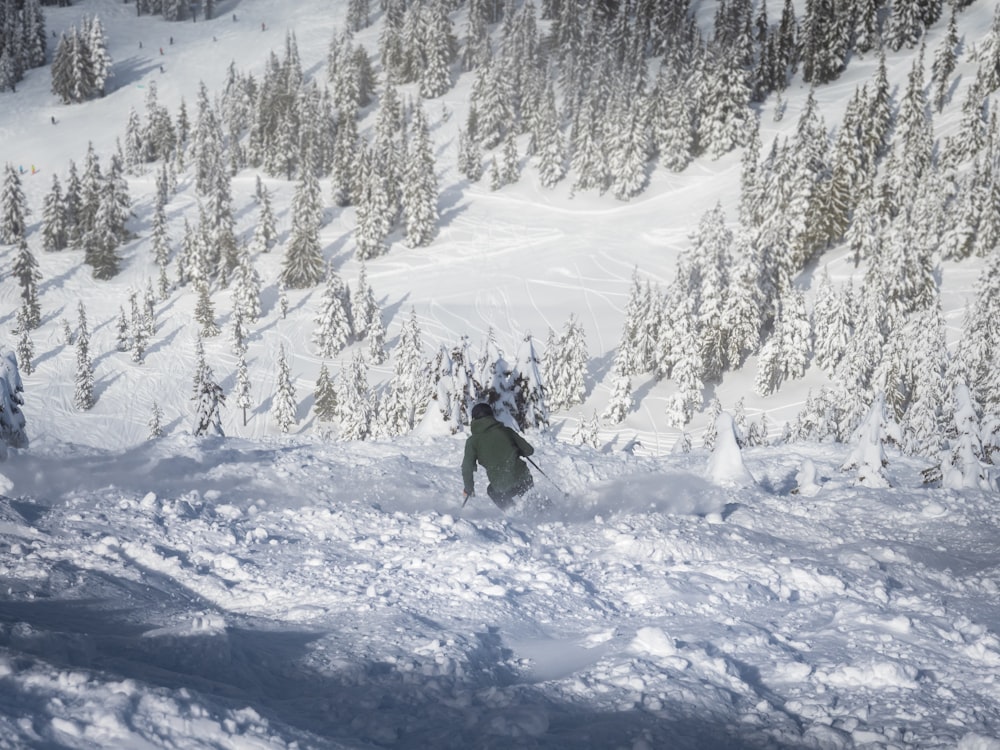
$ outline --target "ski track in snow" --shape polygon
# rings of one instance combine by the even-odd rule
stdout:
[[[462,441],[445,437],[334,445],[179,438],[154,441],[117,455],[63,447],[53,454],[25,455],[4,468],[7,497],[0,501],[0,707],[1,747],[54,743],[75,747],[162,747],[178,740],[186,747],[536,747],[815,747],[996,747],[986,739],[1000,730],[1000,653],[996,539],[1000,518],[993,496],[908,487],[917,466],[893,456],[895,490],[864,490],[848,484],[830,447],[761,448],[746,452],[755,487],[727,490],[706,479],[704,453],[657,460],[560,447],[558,458],[541,464],[572,493],[564,500],[542,482],[523,506],[504,517],[480,496],[462,510],[455,488]],[[817,465],[820,491],[810,499],[791,494],[796,468],[807,457]]]

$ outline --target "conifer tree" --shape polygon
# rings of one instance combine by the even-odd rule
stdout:
[[[215,313],[208,282],[202,279],[196,280],[197,298],[198,298],[194,314],[196,320],[200,326],[200,336],[207,338],[217,336],[221,331],[215,320]]]
[[[719,50],[715,57],[711,60],[705,74],[703,88],[700,93],[702,113],[699,123],[699,142],[714,158],[718,158],[741,144],[747,132],[746,120],[750,115],[749,103],[751,94],[747,71],[738,63],[733,50]]]
[[[380,313],[376,312],[368,326],[366,333],[368,358],[372,365],[381,365],[387,360],[388,355],[385,349],[385,344],[386,330]]]
[[[564,326],[562,334],[557,338],[554,332],[550,331],[544,358],[549,387],[549,407],[551,411],[558,411],[567,409],[575,404],[582,403],[586,392],[585,377],[588,354],[582,326],[572,314]]]
[[[402,192],[400,197],[404,220],[406,242],[409,247],[419,247],[428,245],[436,234],[438,215],[437,205],[438,197],[438,185],[435,173],[435,164],[427,121],[422,108],[418,106],[415,113],[414,134],[408,150],[408,159],[403,178]]]
[[[458,166],[460,172],[471,182],[478,182],[483,175],[482,152],[476,139],[468,130],[464,129],[459,132],[459,143]]]
[[[34,370],[33,364],[34,354],[34,345],[30,336],[30,328],[28,320],[30,314],[26,309],[26,305],[22,304],[16,315],[16,328],[17,340],[15,348],[21,371],[26,375],[31,375]]]
[[[148,438],[151,439],[162,437],[164,435],[163,424],[162,424],[164,416],[163,412],[158,403],[154,401],[152,406],[150,418],[148,422],[149,432]]]
[[[196,398],[196,407],[195,424],[193,432],[194,436],[202,436],[206,435],[224,437],[224,433],[221,422],[221,408],[225,403],[225,395],[220,385],[216,383],[211,368],[206,366],[201,368],[198,383],[198,392]]]
[[[339,373],[335,385],[337,408],[337,415],[340,425],[340,437],[345,440],[364,440],[370,435],[374,416],[371,395],[368,383],[368,366],[360,352],[356,352],[347,367],[343,367]]]
[[[161,300],[165,300],[169,295],[170,285],[166,270],[170,257],[169,237],[167,233],[165,208],[161,201],[157,200],[154,209],[152,228],[152,247],[154,260],[159,270],[158,283],[158,289]]]
[[[890,12],[884,27],[883,38],[888,48],[895,52],[904,47],[912,48],[916,45],[924,31],[924,24],[919,15],[918,3],[905,0],[890,0]]]
[[[259,199],[259,211],[254,230],[254,244],[259,247],[261,252],[267,252],[277,239],[276,223],[273,213],[269,191],[263,187]]]
[[[696,327],[695,312],[689,300],[675,318],[675,359],[671,374],[676,390],[669,399],[666,410],[668,420],[676,427],[682,427],[690,422],[695,412],[702,404],[704,385],[700,377],[704,369]]]
[[[958,35],[956,18],[957,4],[953,2],[946,33],[935,53],[932,64],[932,72],[931,81],[934,88],[933,105],[938,112],[942,111],[949,98],[951,80],[951,76],[957,65],[957,53],[960,41]]]
[[[422,97],[433,98],[445,93],[451,86],[450,72],[449,67],[454,54],[454,44],[451,21],[448,15],[449,6],[442,0],[434,0],[434,2],[420,6],[423,17],[423,33],[420,39],[420,55],[422,59],[419,75],[419,89]]]
[[[283,265],[281,277],[286,288],[298,289],[312,287],[322,280],[324,272],[324,264],[319,237],[319,231],[322,219],[322,207],[320,187],[315,175],[311,170],[305,170],[296,190],[292,205],[292,229]]]
[[[37,261],[31,252],[25,237],[21,235],[17,240],[17,254],[14,260],[12,271],[21,288],[22,307],[25,317],[23,321],[28,330],[37,328],[41,322],[41,316],[37,285],[41,278]]]
[[[287,361],[283,343],[279,350],[278,363],[278,373],[276,377],[276,389],[271,412],[281,432],[287,433],[292,425],[297,423],[296,415],[297,405],[295,399],[295,390],[291,380],[290,370]]]
[[[542,97],[539,108],[532,117],[534,156],[538,168],[540,181],[544,188],[552,188],[565,177],[566,169],[565,163],[566,159],[565,147],[560,129],[553,86],[548,85]]]
[[[547,403],[547,388],[542,372],[541,360],[535,349],[533,338],[529,332],[525,337],[521,355],[516,365],[515,401],[519,428],[523,430],[532,429],[546,429],[549,425],[549,417]]]
[[[888,463],[884,447],[885,440],[900,441],[899,427],[886,412],[884,394],[878,393],[873,400],[867,416],[854,433],[851,441],[854,446],[841,468],[844,471],[857,470],[856,483],[866,487],[885,488],[891,486],[884,470]]]
[[[77,364],[75,384],[74,404],[78,410],[88,410],[94,405],[94,372],[89,350],[90,338],[85,309],[81,301],[78,306],[78,332],[76,342]]]
[[[326,285],[321,298],[321,307],[316,319],[317,327],[313,338],[321,357],[331,357],[345,348],[354,334],[354,328],[350,311],[350,300],[347,288],[342,279],[331,264],[328,268]]]
[[[386,393],[379,416],[380,425],[383,432],[390,436],[402,434],[413,428],[417,417],[422,411],[430,397],[422,352],[421,334],[415,310],[411,309],[410,317],[402,324],[398,341],[391,358],[393,362],[392,375],[387,385]]]
[[[325,361],[321,366],[314,393],[314,406],[316,417],[320,422],[329,422],[335,420],[337,413],[337,403],[336,392]]]
[[[953,386],[952,392],[953,404],[953,426],[948,436],[948,443],[941,455],[941,478],[942,486],[951,489],[980,489],[990,491],[997,491],[997,480],[987,466],[988,456],[983,444],[978,405],[966,385],[959,380]]]
[[[26,219],[30,214],[17,170],[8,161],[4,168],[4,179],[0,201],[0,244],[12,244],[26,235]]]
[[[247,410],[253,406],[251,383],[248,370],[245,353],[245,349],[241,349],[237,354],[236,389],[236,406],[242,410],[243,425],[246,426],[248,422]]]
[[[42,248],[48,252],[64,250],[68,245],[68,229],[65,202],[57,175],[53,175],[52,188],[46,195],[43,202],[42,219]]]
[[[634,400],[632,396],[631,378],[626,369],[626,365],[621,355],[623,349],[619,348],[612,369],[612,375],[611,394],[605,410],[602,416],[605,421],[612,424],[619,424],[625,419],[634,406]]]
[[[244,248],[240,255],[234,284],[233,297],[234,309],[239,309],[241,316],[248,325],[252,325],[259,320],[261,313],[260,297],[261,289],[261,278],[255,267],[253,256],[248,248]]]

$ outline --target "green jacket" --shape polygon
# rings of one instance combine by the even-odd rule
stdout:
[[[471,436],[466,441],[462,470],[465,492],[471,495],[475,489],[473,476],[477,462],[485,468],[489,484],[497,491],[504,492],[523,484],[530,475],[529,469],[519,456],[531,456],[534,451],[533,447],[514,430],[504,425],[493,416],[485,416],[472,421],[470,427]]]

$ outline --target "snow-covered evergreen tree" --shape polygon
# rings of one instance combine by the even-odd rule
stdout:
[[[319,231],[322,220],[322,206],[320,185],[315,175],[311,170],[305,170],[295,192],[292,204],[292,229],[283,264],[281,277],[286,288],[295,289],[313,287],[322,280],[324,273],[324,264],[319,237]]]
[[[28,330],[37,328],[41,322],[41,312],[38,294],[38,283],[41,279],[41,274],[37,261],[31,252],[26,238],[22,235],[16,240],[17,252],[12,265],[12,274],[18,281],[21,288],[22,308],[24,315],[24,324]]]
[[[374,417],[371,391],[368,384],[368,366],[361,352],[355,352],[349,364],[341,369],[335,383],[337,416],[339,421],[341,438],[345,440],[363,440],[370,435]]]
[[[43,200],[42,219],[42,249],[48,252],[64,250],[68,245],[69,239],[66,209],[60,183],[57,176],[53,174],[52,187]]]
[[[550,330],[544,356],[544,360],[549,388],[549,407],[552,412],[565,410],[578,403],[582,403],[586,392],[585,376],[588,357],[584,332],[575,315],[571,315],[557,339],[554,332]]]
[[[518,418],[518,427],[522,430],[547,428],[549,424],[549,416],[547,402],[547,387],[542,371],[541,359],[536,351],[533,338],[529,332],[525,337],[515,369],[516,375],[515,393],[516,411]]]
[[[196,282],[197,302],[194,314],[196,320],[200,326],[200,335],[205,338],[210,338],[218,335],[222,331],[215,320],[215,311],[208,282],[200,279]]]
[[[297,423],[297,406],[294,386],[291,380],[290,369],[287,360],[283,343],[279,350],[277,365],[278,369],[271,413],[281,432],[287,433],[292,425]]]
[[[883,488],[891,486],[885,471],[888,462],[884,445],[886,441],[890,440],[898,444],[901,439],[899,427],[887,413],[884,394],[880,392],[873,399],[867,416],[854,432],[851,441],[854,446],[851,452],[841,467],[843,471],[857,470],[857,484],[868,487]]]
[[[333,381],[330,375],[325,361],[321,366],[314,392],[314,406],[316,417],[320,422],[329,422],[335,420],[337,413],[337,399]]]
[[[611,392],[608,403],[602,416],[605,421],[611,424],[619,424],[625,419],[634,406],[634,400],[632,394],[631,378],[626,369],[626,363],[621,359],[622,348],[618,349],[612,369],[612,377]]]
[[[199,387],[196,399],[196,406],[195,423],[193,431],[194,436],[212,436],[225,437],[221,422],[221,408],[225,403],[225,397],[222,387],[216,383],[211,368],[206,366],[201,369],[198,383]]]
[[[408,156],[400,198],[404,217],[405,234],[407,245],[411,247],[425,246],[430,243],[437,231],[438,209],[437,211],[438,185],[435,170],[435,163],[428,125],[422,108],[418,106],[414,115],[413,136],[408,149]]]
[[[26,235],[26,220],[30,213],[28,208],[18,172],[9,161],[4,168],[4,178],[2,190],[0,197],[0,244],[12,244]]]
[[[158,403],[154,401],[152,406],[150,418],[148,422],[149,431],[148,438],[151,439],[162,437],[164,435],[163,422],[164,415],[162,410]]]
[[[78,306],[78,332],[76,342],[77,366],[76,370],[74,404],[78,410],[88,410],[94,405],[94,372],[89,350],[90,344],[90,337],[84,305],[81,301]]]
[[[25,375],[31,375],[34,370],[33,362],[34,358],[34,345],[30,335],[30,328],[28,320],[30,314],[23,303],[17,312],[15,332],[17,336],[15,348],[17,359],[21,364],[21,369]]]
[[[345,348],[355,334],[350,309],[350,300],[347,287],[340,276],[330,263],[327,272],[327,281],[320,302],[320,309],[316,319],[317,327],[313,335],[313,340],[321,357],[331,357]]]
[[[410,315],[402,326],[397,344],[392,353],[392,375],[387,385],[379,414],[380,428],[385,434],[390,436],[402,434],[412,429],[418,416],[422,413],[430,397],[427,374],[423,359],[421,334],[415,309],[411,309]]]

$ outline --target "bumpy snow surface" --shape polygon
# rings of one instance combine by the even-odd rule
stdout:
[[[756,484],[737,488],[714,484],[710,470],[728,459],[702,452],[656,460],[540,442],[536,459],[560,490],[540,476],[535,494],[505,516],[479,495],[460,508],[461,438],[414,436],[392,443],[322,444],[195,440],[181,435],[113,454],[42,445],[3,467],[0,523],[0,747],[143,748],[383,747],[410,748],[705,748],[1000,747],[1000,648],[997,573],[1000,512],[993,494],[924,489],[916,466],[895,455],[889,472],[896,489],[859,489],[838,468],[845,447],[756,448],[742,456]],[[805,462],[815,467],[808,497],[792,491]]]

